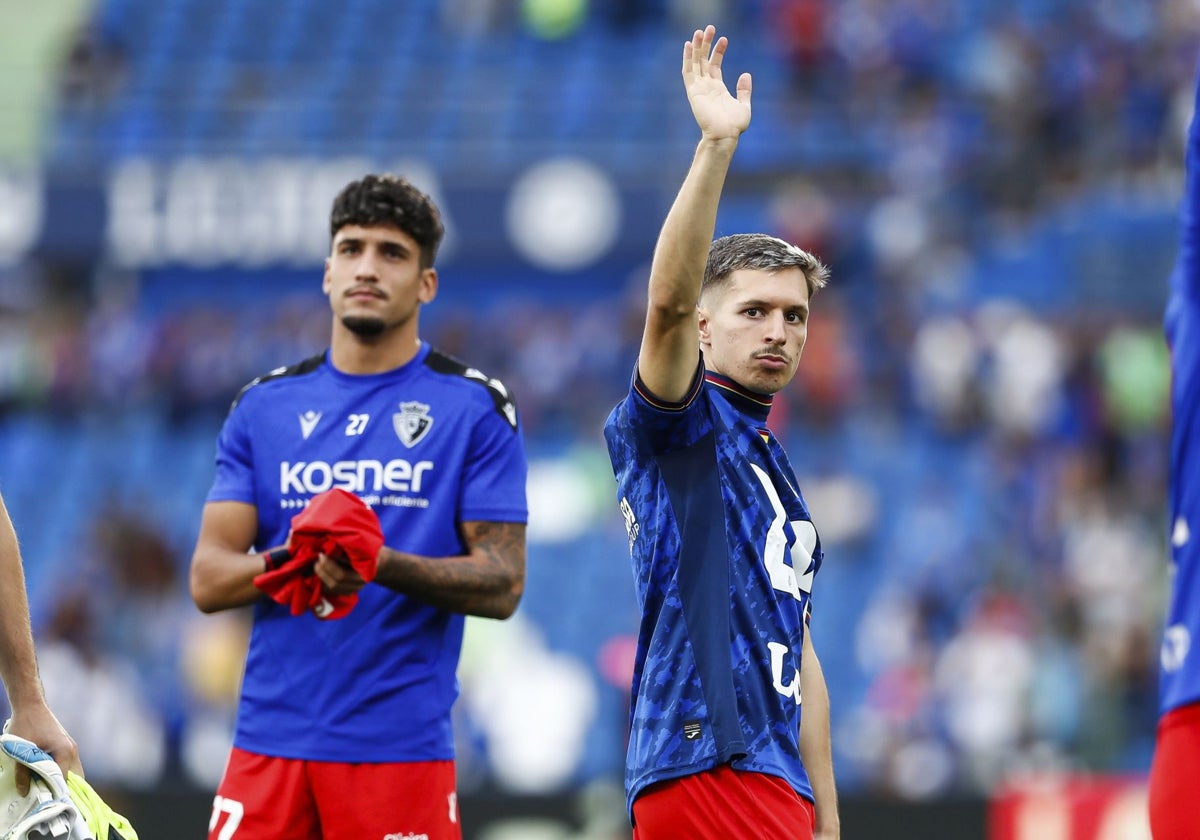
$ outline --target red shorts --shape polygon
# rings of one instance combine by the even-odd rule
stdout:
[[[650,785],[633,802],[634,840],[728,840],[733,837],[754,838],[758,840],[812,840],[815,828],[815,810],[812,802],[802,797],[782,778],[762,773],[737,771],[725,764],[710,770]]]
[[[349,763],[309,761],[269,757],[233,748],[214,800],[208,835],[209,840],[358,840],[389,837],[461,840],[453,761],[398,763]]]
[[[1196,802],[1197,781],[1200,777],[1200,702],[1173,709],[1161,718],[1157,728],[1156,745],[1149,781],[1149,808],[1151,833],[1154,840],[1195,840],[1200,837],[1200,806]]]

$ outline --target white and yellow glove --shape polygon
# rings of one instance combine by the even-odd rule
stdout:
[[[0,840],[138,840],[138,835],[127,819],[111,809],[83,777],[68,771],[65,781],[61,769],[51,756],[32,742],[6,733],[0,734]],[[16,778],[18,764],[28,768],[30,775],[29,792],[23,795],[18,792]]]
[[[0,735],[0,840],[96,840],[71,797],[69,789],[61,770],[50,755],[28,740],[5,733]],[[18,792],[16,777],[18,764],[29,769],[30,777],[29,791],[23,795]]]
[[[67,784],[71,798],[95,840],[139,840],[136,832],[125,817],[115,812],[101,798],[84,778],[72,771],[67,772]]]

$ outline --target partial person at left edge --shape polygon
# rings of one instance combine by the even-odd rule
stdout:
[[[451,717],[465,614],[503,619],[515,612],[525,583],[527,465],[516,406],[504,384],[430,346],[417,334],[420,309],[434,300],[440,280],[434,262],[444,229],[435,203],[402,177],[369,175],[346,186],[334,200],[330,220],[331,244],[321,284],[333,314],[329,349],[299,363],[261,376],[238,394],[218,438],[216,476],[205,506],[191,569],[191,596],[204,613],[253,605],[254,615],[231,753],[215,797],[208,835],[213,840],[356,840],[391,836],[460,839]],[[343,490],[369,506],[382,532],[383,546],[369,560],[371,575],[322,551],[294,584],[320,587],[319,600],[357,599],[348,613],[336,618],[315,606],[310,611],[257,584],[299,559],[293,517]]]
[[[12,710],[8,733],[30,740],[51,755],[64,773],[71,771],[82,775],[83,771],[76,743],[57,719],[48,706],[38,671],[23,566],[16,532],[4,502],[0,497],[0,592],[4,592],[4,607],[0,611],[0,674]],[[27,784],[27,775],[22,781]]]
[[[17,535],[4,501],[0,496],[0,591],[4,596],[4,605],[0,612],[0,676],[9,701],[11,716],[5,723],[0,738],[0,834],[7,840],[52,837],[75,840],[137,840],[137,834],[128,820],[111,809],[85,779],[77,745],[49,708],[38,670],[24,572]]]

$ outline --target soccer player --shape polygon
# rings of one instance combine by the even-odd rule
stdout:
[[[1194,112],[1187,137],[1185,190],[1181,210],[1181,240],[1172,276],[1164,321],[1172,362],[1172,437],[1170,450],[1171,594],[1160,658],[1160,715],[1149,787],[1150,824],[1154,840],[1192,840],[1200,836],[1200,809],[1195,801],[1195,781],[1200,775],[1200,652],[1195,648],[1200,639],[1200,533],[1192,536],[1191,529],[1200,527],[1200,416],[1200,165],[1200,117]],[[1200,77],[1195,102],[1200,105]]]
[[[828,690],[807,628],[812,582],[822,558],[819,540],[786,454],[765,423],[774,395],[793,378],[805,341],[812,293],[827,280],[827,270],[815,256],[774,237],[759,234],[735,235],[712,241],[719,199],[736,146],[751,117],[751,76],[743,73],[732,96],[721,77],[728,42],[711,25],[684,44],[682,74],[691,109],[702,134],[690,168],[661,229],[650,270],[648,311],[631,391],[607,418],[605,433],[628,535],[642,615],[634,680],[625,788],[636,840],[751,837],[761,840],[838,837],[840,829],[831,757]]]
[[[191,596],[205,613],[254,604],[253,627],[242,686],[233,748],[215,797],[209,837],[242,840],[357,840],[387,837],[459,838],[450,710],[458,692],[455,676],[466,614],[503,619],[513,614],[524,587],[527,466],[515,403],[502,383],[439,352],[418,337],[418,315],[439,289],[434,260],[443,232],[439,211],[429,198],[400,177],[370,175],[345,187],[334,201],[323,286],[332,310],[332,336],[328,351],[250,382],[237,397],[218,438],[216,475],[204,509],[191,569]],[[321,553],[313,567],[327,596],[359,596],[346,616],[322,620],[314,610],[296,615],[258,590],[254,579],[287,555],[290,521],[314,496],[336,487],[358,496],[377,513],[385,541],[371,582],[337,558]]]
[[[38,672],[23,568],[16,533],[4,502],[0,497],[0,592],[4,592],[4,606],[0,610],[0,676],[8,697],[12,715],[8,731],[13,735],[32,741],[53,757],[64,773],[72,770],[82,776],[83,772],[76,744],[48,707]],[[20,788],[28,790],[29,772],[21,767],[17,772]]]

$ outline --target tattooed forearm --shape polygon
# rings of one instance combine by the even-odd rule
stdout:
[[[480,521],[463,523],[462,531],[467,553],[459,556],[434,558],[402,553],[385,547],[381,553],[376,582],[441,608],[466,614],[505,619],[515,611],[524,587],[526,555],[526,525],[522,523]]]

